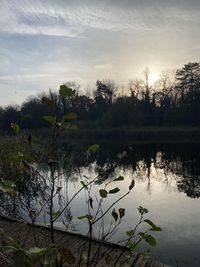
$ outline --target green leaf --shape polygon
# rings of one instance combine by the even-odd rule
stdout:
[[[141,206],[139,206],[138,210],[141,215],[143,215],[147,213],[148,213],[148,209],[144,208]]]
[[[87,215],[86,216],[86,217],[88,220],[89,221],[93,220],[94,216],[93,218],[93,215],[89,214]]]
[[[60,96],[65,97],[69,97],[74,95],[75,94],[75,90],[73,90],[65,85],[60,85],[60,89],[59,92]]]
[[[56,218],[58,215],[59,217],[59,215],[61,211],[60,210],[56,212],[52,212],[52,218]],[[45,212],[49,215],[51,214],[49,211]]]
[[[145,219],[144,222],[145,222],[151,226],[152,228],[149,230],[154,231],[162,231],[162,229],[154,224],[151,220],[147,219]]]
[[[46,254],[45,252],[44,261],[44,265],[51,266],[55,266],[56,259],[56,255],[55,251],[50,250],[50,252],[49,250]]]
[[[30,248],[27,252],[34,255],[40,255],[45,253],[47,249],[45,248],[34,247]]]
[[[15,267],[33,267],[33,263],[31,258],[27,255],[26,255],[24,251],[20,251],[16,253],[15,253],[12,259],[13,262],[12,266]]]
[[[84,181],[80,181],[80,183],[81,183],[83,187],[87,189],[88,188],[86,184],[85,185]]]
[[[87,218],[85,214],[84,216],[79,216],[78,219],[81,220]]]
[[[139,233],[139,234],[142,238],[143,239],[150,245],[154,247],[158,244],[157,243],[154,237],[148,234],[143,233]]]
[[[119,176],[119,177],[114,179],[113,181],[120,181],[124,180],[124,177],[123,176]]]
[[[104,189],[100,189],[99,192],[101,197],[103,198],[107,198],[107,196],[108,192]]]
[[[135,184],[135,182],[136,181],[132,180],[130,185],[129,188],[130,192],[132,190]]]
[[[61,211],[60,210],[56,212],[53,212],[52,214],[53,218],[57,217],[57,215],[58,217]]]
[[[94,153],[98,152],[100,147],[99,146],[98,144],[93,144],[95,145],[91,145],[88,149],[88,151]]]
[[[11,123],[11,127],[14,131],[17,135],[18,134],[20,130],[20,129],[19,125],[15,123]]]
[[[133,241],[129,241],[128,245],[129,249],[133,252],[137,249],[137,244]]]
[[[56,122],[56,117],[50,116],[43,116],[43,119],[47,121],[47,122],[53,126],[55,126]]]
[[[24,159],[25,156],[23,156],[25,155],[20,152],[16,153],[18,154],[14,153],[9,154],[7,158],[13,161],[19,162],[20,161],[23,159]]]
[[[93,220],[94,216],[93,218],[93,215],[87,214],[86,215],[78,217],[79,221],[80,220],[87,218],[89,222],[90,221]]]
[[[109,194],[114,194],[119,192],[120,190],[117,186],[116,188],[109,190]]]
[[[126,232],[127,236],[132,237],[134,234],[134,230],[130,230]]]
[[[63,120],[65,121],[69,121],[68,120],[70,121],[73,120],[77,120],[78,118],[78,117],[77,113],[73,112],[71,112],[63,116]]]
[[[14,182],[12,181],[7,180],[0,182],[0,190],[4,192],[5,193],[9,194],[13,196],[16,195],[15,188],[16,186]]]

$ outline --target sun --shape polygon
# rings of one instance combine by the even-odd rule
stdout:
[[[159,75],[155,72],[151,72],[149,75],[148,80],[150,86],[154,85],[158,80],[159,79]]]

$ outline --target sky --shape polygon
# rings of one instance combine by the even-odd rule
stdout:
[[[141,75],[142,71],[147,67],[155,74],[159,74],[161,71],[178,69],[189,62],[199,62],[200,48],[200,0],[89,0],[0,0],[0,105],[21,104],[27,97],[52,89],[58,89],[60,84],[70,81],[75,81],[81,84],[82,88],[94,88],[96,79],[112,79],[119,83],[131,80]]]

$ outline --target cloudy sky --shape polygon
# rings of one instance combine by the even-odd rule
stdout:
[[[200,0],[94,0],[0,0],[0,105],[6,105],[10,103],[21,103],[27,96],[36,94],[49,88],[59,88],[59,85],[70,80],[75,80],[85,87],[93,85],[97,79],[109,78],[122,82],[127,81],[141,74],[142,70],[148,66],[153,72],[158,73],[163,70],[180,68],[183,64],[194,61],[199,61],[200,49]]]

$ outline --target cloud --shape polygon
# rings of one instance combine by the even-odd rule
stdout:
[[[23,0],[13,1],[2,0],[0,12],[0,31],[3,32],[18,34],[35,34],[72,37],[81,37],[88,28],[91,29],[113,31],[124,31],[128,30],[135,31],[161,29],[159,28],[169,29],[173,24],[173,27],[185,27],[191,24],[194,26],[199,26],[198,12],[194,10],[186,12],[182,7],[172,6],[163,6],[162,3],[158,5],[153,4],[149,5],[139,5],[132,3],[132,8],[128,8],[125,3],[123,7],[121,7],[115,2],[111,5],[112,1],[104,2],[101,5],[95,4],[96,1],[83,5],[82,1],[76,1],[76,5],[71,3],[68,1],[44,1],[36,0],[33,2],[28,2]],[[107,9],[105,3],[109,4]]]

